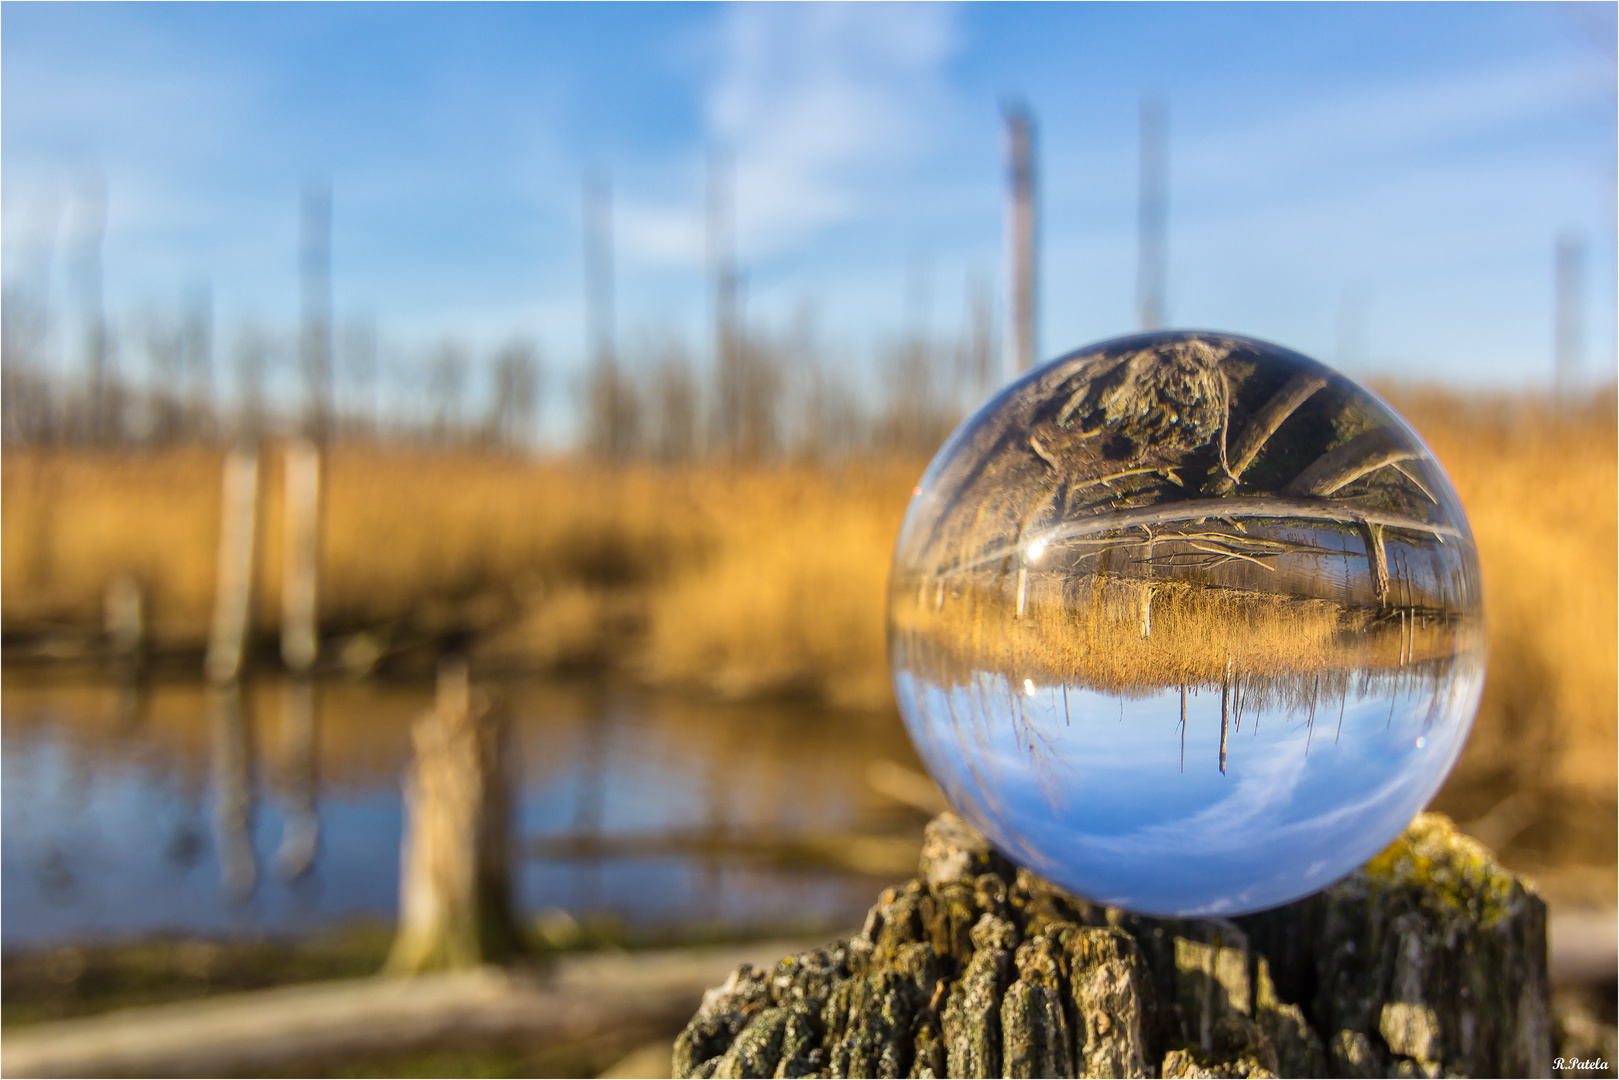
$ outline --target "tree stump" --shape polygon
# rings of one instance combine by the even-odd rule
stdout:
[[[742,966],[708,995],[674,1046],[675,1077],[1173,1077],[1549,1075],[1552,1064],[1543,902],[1440,815],[1421,815],[1389,849],[1344,881],[1298,903],[1240,919],[1152,919],[1087,903],[1010,864],[955,815],[946,813],[928,825],[918,878],[883,893],[857,937],[781,960],[771,971]]]
[[[436,706],[412,728],[415,757],[405,778],[406,832],[402,846],[399,929],[385,970],[396,973],[473,967],[505,958],[521,951],[521,938],[510,909],[510,809],[506,767],[504,714],[486,694],[471,689],[464,661],[448,661],[440,668]]]

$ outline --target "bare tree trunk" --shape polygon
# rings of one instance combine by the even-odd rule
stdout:
[[[104,626],[108,649],[114,669],[125,678],[134,678],[141,670],[146,639],[146,619],[145,600],[139,581],[131,574],[121,574],[109,583],[104,595]]]
[[[301,238],[300,261],[302,324],[299,354],[306,395],[304,428],[309,437],[323,443],[332,433],[332,303],[330,269],[330,251],[332,196],[330,184],[322,182],[309,184],[304,191],[301,207]]]
[[[81,433],[93,444],[108,439],[111,426],[108,404],[108,328],[104,305],[102,247],[105,236],[107,195],[105,180],[98,175],[93,179],[84,195],[85,213],[89,223],[81,273],[84,292],[85,346],[88,409],[87,424]]]
[[[1301,473],[1284,490],[1285,495],[1319,497],[1329,496],[1354,480],[1381,467],[1418,457],[1417,451],[1387,428],[1377,428],[1358,435],[1324,454]]]
[[[707,166],[706,231],[708,261],[714,310],[713,349],[713,369],[715,384],[712,439],[722,454],[736,456],[739,437],[742,394],[738,323],[738,277],[736,265],[734,205],[734,162],[728,153],[716,151],[710,154]]]
[[[1232,490],[1237,482],[1232,477],[1239,478],[1278,427],[1305,401],[1327,382],[1322,375],[1311,372],[1300,372],[1293,375],[1248,422],[1229,452],[1229,476],[1219,473],[1206,490],[1211,494],[1220,495]]]
[[[1231,684],[1232,660],[1227,656],[1225,677],[1222,684],[1220,736],[1218,765],[1221,774],[1225,775],[1228,744],[1228,735],[1231,711]]]
[[[1150,534],[1145,546],[1144,571],[1146,580],[1140,587],[1139,597],[1140,635],[1142,639],[1150,638],[1152,630],[1152,604],[1155,588],[1153,581],[1153,554],[1155,543],[1154,539]]]
[[[219,435],[214,399],[213,354],[213,316],[211,291],[205,284],[187,299],[179,334],[184,387],[180,396],[183,434],[188,441],[211,441]]]
[[[509,807],[504,754],[505,716],[484,693],[471,690],[464,661],[452,660],[441,666],[436,708],[414,725],[415,758],[405,779],[407,825],[402,851],[399,931],[386,970],[407,974],[433,969],[473,967],[512,955],[521,950],[521,939],[511,913],[509,875]]]
[[[1037,232],[1033,121],[1026,107],[1018,104],[1006,114],[1010,184],[1006,231],[1009,284],[1009,359],[1012,363],[1014,376],[1032,368],[1037,360]]]
[[[283,511],[284,532],[281,649],[283,660],[289,670],[297,674],[306,674],[315,662],[318,652],[317,594],[320,526],[320,453],[314,444],[300,438],[287,446],[284,455],[285,480]]]
[[[622,371],[616,347],[611,193],[610,182],[605,173],[585,177],[584,187],[586,318],[590,339],[591,365],[587,403],[590,447],[599,455],[614,461],[628,457],[634,448],[638,412],[634,385]]]
[[[1359,527],[1363,540],[1375,596],[1380,608],[1387,608],[1389,599],[1390,584],[1383,524],[1369,522],[1361,522]]]
[[[209,679],[216,683],[232,683],[240,673],[248,625],[254,568],[258,474],[257,454],[250,450],[233,450],[224,462],[221,508],[221,521],[213,615],[205,666]]]

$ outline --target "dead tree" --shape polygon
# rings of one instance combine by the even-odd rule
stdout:
[[[86,373],[87,418],[84,432],[92,443],[107,440],[113,425],[109,403],[109,339],[108,324],[104,306],[102,249],[106,230],[107,196],[105,180],[97,174],[87,186],[83,201],[84,227],[84,246],[80,270],[84,301],[84,346]]]
[[[1249,420],[1229,451],[1229,473],[1216,474],[1208,488],[1209,494],[1224,495],[1233,489],[1243,473],[1276,430],[1302,403],[1327,383],[1326,378],[1320,372],[1295,373]]]
[[[185,437],[192,441],[210,441],[218,435],[214,396],[213,317],[211,289],[203,283],[186,298],[178,335],[181,353],[184,387],[181,396],[182,425]]]
[[[585,177],[584,189],[586,313],[591,353],[591,367],[587,391],[588,441],[596,455],[613,460],[627,458],[639,444],[640,399],[635,381],[623,370],[616,345],[613,249],[610,182],[605,173]]]
[[[205,664],[206,675],[216,684],[233,683],[240,675],[249,628],[257,530],[258,460],[256,451],[236,448],[225,457],[221,501],[221,516],[213,612]]]
[[[238,445],[254,445],[262,438],[267,427],[266,404],[266,375],[275,354],[275,343],[270,333],[257,323],[247,322],[237,332],[234,350],[238,397],[234,435]]]
[[[464,968],[500,960],[521,951],[521,938],[510,908],[510,810],[504,746],[506,735],[505,714],[487,694],[470,687],[465,661],[451,660],[441,665],[435,709],[417,722],[412,732],[415,756],[404,781],[407,822],[402,849],[399,928],[386,970],[405,975],[433,969]]]
[[[667,463],[687,461],[695,457],[700,443],[699,419],[701,403],[699,387],[693,373],[691,360],[683,345],[677,339],[669,338],[658,346],[647,404],[647,445],[659,461]]]
[[[1384,527],[1381,523],[1362,521],[1358,526],[1364,545],[1375,596],[1380,608],[1388,608],[1390,585]]]
[[[288,670],[299,676],[307,675],[318,657],[318,588],[321,517],[320,479],[322,466],[320,450],[313,444],[300,438],[289,443],[284,449],[283,558],[281,653]]]
[[[305,388],[305,433],[319,444],[330,435],[332,404],[332,304],[330,270],[331,186],[325,183],[312,183],[305,188],[301,205],[300,269],[302,326],[299,347],[299,360]]]
[[[1327,497],[1359,478],[1382,467],[1417,458],[1419,453],[1410,443],[1387,428],[1376,428],[1358,435],[1324,454],[1309,466],[1284,488],[1284,494],[1311,497]]]
[[[1013,375],[1032,369],[1037,358],[1037,306],[1038,302],[1036,174],[1033,119],[1026,106],[1019,104],[1008,109],[1006,114],[1009,166],[1009,184],[1006,232],[1010,302],[1008,355],[1014,366]]]
[[[532,342],[517,338],[503,347],[494,360],[493,369],[495,393],[487,424],[489,439],[504,449],[516,449],[526,445],[533,435],[533,426],[539,403],[540,375],[537,351]]]

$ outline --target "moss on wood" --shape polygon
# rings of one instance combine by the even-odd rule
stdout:
[[[855,939],[784,959],[767,973],[743,967],[709,995],[676,1044],[674,1076],[883,1077],[1545,1075],[1551,1063],[1542,903],[1437,815],[1419,817],[1396,844],[1348,879],[1305,901],[1241,920],[1159,920],[1088,904],[1009,864],[959,819],[947,813],[929,825],[918,878],[883,893]]]

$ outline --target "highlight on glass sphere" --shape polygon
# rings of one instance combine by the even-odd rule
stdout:
[[[1085,898],[1150,915],[1236,914],[1282,904],[1331,884],[1385,847],[1437,791],[1464,745],[1482,689],[1485,654],[1476,549],[1456,496],[1434,457],[1393,410],[1349,378],[1299,354],[1251,338],[1173,331],[1122,338],[1073,353],[1022,376],[966,421],[940,450],[915,491],[898,543],[890,590],[890,654],[898,700],[913,742],[952,804],[1010,858]]]

